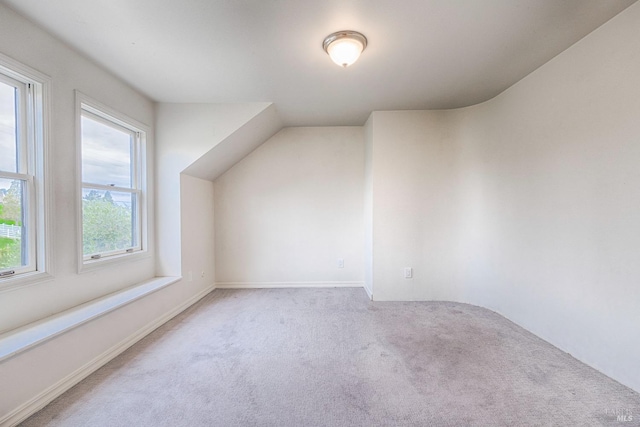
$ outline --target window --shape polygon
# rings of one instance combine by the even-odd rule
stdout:
[[[19,277],[33,277],[34,273],[45,273],[45,229],[44,144],[45,135],[44,94],[48,86],[48,80],[42,75],[0,55],[0,286],[4,287],[8,283]]]
[[[78,94],[79,102],[81,192],[81,212],[82,234],[81,251],[84,264],[94,264],[108,258],[117,258],[145,250],[145,211],[144,207],[145,159],[144,151],[146,134],[141,125]]]

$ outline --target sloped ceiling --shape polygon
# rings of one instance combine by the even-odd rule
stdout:
[[[0,0],[90,57],[156,101],[221,103],[240,102],[273,102],[286,126],[321,125],[362,125],[371,111],[402,109],[446,109],[471,105],[492,98],[630,5],[634,0],[270,0],[111,0],[102,2],[82,0]],[[369,45],[361,59],[351,67],[342,69],[332,63],[321,48],[322,39],[331,32],[345,29],[359,30],[369,38]]]
[[[239,161],[283,128],[274,106],[271,105],[249,120],[228,136],[216,144],[206,153],[188,167],[182,171],[182,173],[203,179],[213,181],[229,169]]]

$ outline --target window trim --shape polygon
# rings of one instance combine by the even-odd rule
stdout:
[[[117,263],[136,260],[150,257],[148,231],[148,178],[149,166],[147,162],[147,140],[150,130],[148,126],[76,90],[75,94],[76,104],[76,162],[77,244],[78,274]],[[101,253],[100,257],[84,256],[83,249],[83,221],[82,200],[83,188],[87,188],[99,190],[122,191],[137,194],[138,212],[137,222],[139,230],[139,240],[133,251],[121,250]],[[135,161],[135,172],[132,179],[137,181],[135,187],[129,188],[123,188],[82,182],[82,132],[81,121],[84,113],[96,120],[110,126],[120,127],[125,131],[133,133],[136,137],[132,157],[132,165]]]
[[[14,81],[24,86],[24,93],[21,97],[23,106],[22,111],[24,122],[19,125],[25,137],[21,137],[22,151],[26,156],[16,173],[3,172],[1,176],[26,181],[25,192],[29,199],[27,208],[28,222],[29,256],[31,268],[16,269],[16,274],[0,277],[0,293],[49,280],[53,277],[50,241],[51,227],[49,160],[50,123],[51,109],[50,102],[51,78],[5,55],[0,52],[0,72],[10,85]]]

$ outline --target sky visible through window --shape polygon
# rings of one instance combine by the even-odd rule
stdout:
[[[0,170],[11,172],[16,172],[16,126],[15,103],[15,88],[0,81]],[[0,183],[0,188],[6,188],[6,180]]]
[[[88,183],[127,188],[132,188],[131,151],[133,142],[131,133],[110,126],[86,116],[82,116],[82,181]],[[120,204],[131,205],[131,200],[129,194],[112,192],[113,201]]]

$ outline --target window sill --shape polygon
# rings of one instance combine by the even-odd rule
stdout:
[[[0,335],[0,362],[47,341],[57,336],[126,305],[156,291],[179,281],[181,277],[157,277],[113,294],[97,299],[55,315]]]

